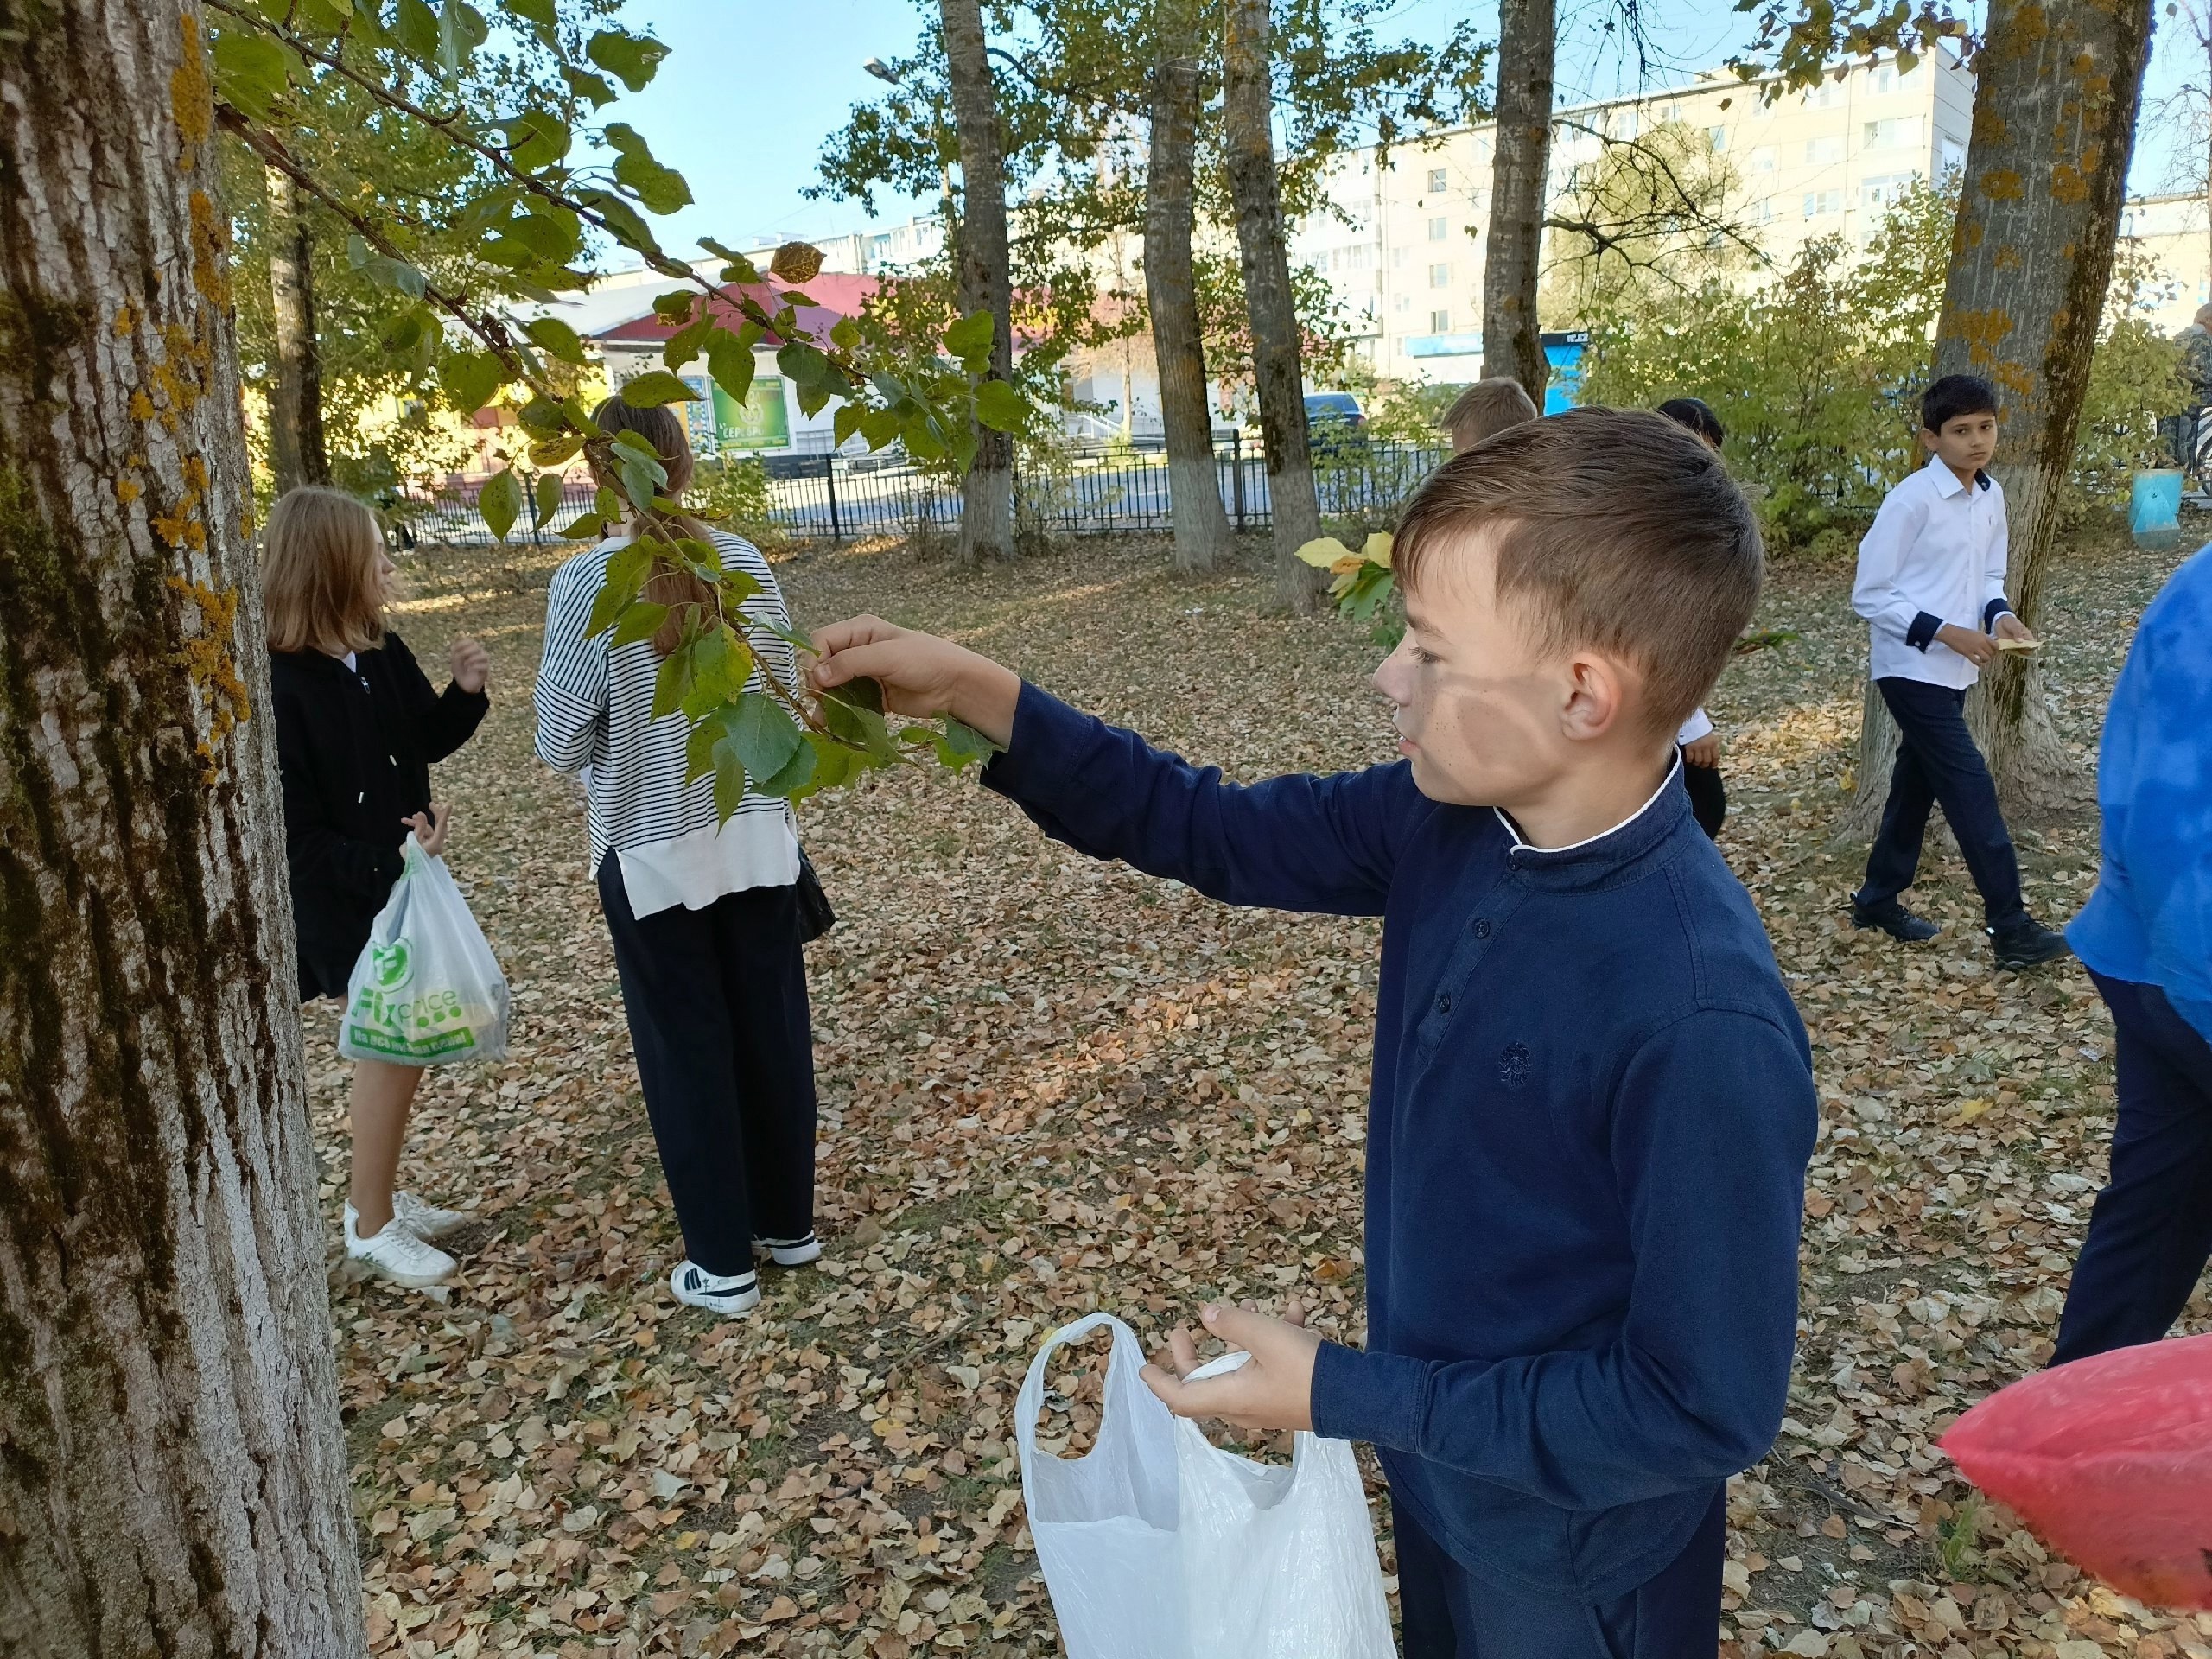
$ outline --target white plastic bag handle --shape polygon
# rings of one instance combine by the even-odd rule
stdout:
[[[1129,1366],[1140,1370],[1145,1362],[1141,1345],[1133,1331],[1116,1316],[1102,1312],[1087,1315],[1055,1331],[1039,1348],[1030,1365],[1016,1402],[1016,1446],[1026,1479],[1035,1451],[1036,1421],[1043,1403],[1046,1363],[1056,1349],[1077,1342],[1101,1326],[1110,1327],[1115,1336],[1102,1402],[1102,1420],[1093,1450],[1111,1434],[1126,1434],[1129,1427],[1114,1408],[1116,1377],[1127,1376]]]

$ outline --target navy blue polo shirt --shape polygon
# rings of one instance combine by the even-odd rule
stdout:
[[[1595,1602],[1624,1594],[1678,1555],[1720,1484],[1766,1453],[1783,1414],[1796,1334],[1799,1222],[1817,1110],[1807,1039],[1749,896],[1694,822],[1675,776],[1625,824],[1566,849],[1531,848],[1497,810],[1437,804],[1419,792],[1408,763],[1236,786],[1024,685],[1009,747],[984,774],[1052,837],[1236,904],[1384,918],[1368,1144],[1366,1349],[1322,1345],[1311,1402],[1317,1432],[1374,1443],[1398,1503],[1471,1572],[1524,1588]]]

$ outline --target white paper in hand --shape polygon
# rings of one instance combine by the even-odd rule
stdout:
[[[1192,1422],[1175,1418],[1139,1378],[1144,1357],[1128,1326],[1103,1313],[1077,1321],[1049,1337],[1033,1362],[1017,1403],[1016,1440],[1029,1522],[1069,1659],[1391,1659],[1394,1653],[1370,1512],[1350,1443],[1298,1433],[1290,1468],[1262,1465],[1215,1448]],[[1103,1325],[1114,1332],[1101,1424],[1092,1451],[1078,1459],[1039,1453],[1035,1432],[1049,1354]],[[1249,1358],[1228,1355],[1201,1370],[1217,1376]]]

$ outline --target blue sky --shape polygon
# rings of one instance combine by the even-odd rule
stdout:
[[[624,21],[649,29],[673,48],[653,84],[607,113],[632,122],[648,138],[660,159],[685,174],[696,205],[662,226],[664,245],[687,252],[701,234],[731,242],[827,235],[862,226],[859,204],[804,200],[825,136],[842,126],[851,106],[881,88],[859,67],[865,58],[905,54],[936,13],[934,0],[630,0]],[[1725,0],[1646,0],[1647,30],[1658,55],[1642,67],[1604,24],[1615,10],[1611,0],[1562,0],[1560,101],[1630,92],[1642,81],[1663,86],[1722,60],[1745,41],[1745,22]],[[1377,28],[1378,35],[1440,40],[1464,16],[1495,33],[1496,3],[1470,6],[1463,0],[1399,0]],[[2194,65],[2196,49],[2184,24],[2160,18],[2162,38],[2145,94],[2172,87]],[[2132,181],[2136,190],[2165,188],[2166,151],[2154,148],[2158,125],[2147,125]],[[879,198],[880,215],[903,219],[910,204]]]

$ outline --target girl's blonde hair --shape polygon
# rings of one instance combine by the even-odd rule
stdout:
[[[270,649],[285,652],[315,650],[336,656],[376,648],[383,643],[385,620],[378,571],[384,541],[377,519],[367,505],[339,490],[303,485],[279,497],[270,512],[261,564]]]
[[[695,461],[682,416],[666,405],[643,407],[630,405],[618,395],[602,401],[594,412],[599,430],[611,436],[625,431],[635,432],[652,445],[667,475],[661,491],[665,499],[678,502],[695,474]],[[656,557],[641,595],[648,601],[669,607],[669,614],[652,637],[652,648],[663,658],[671,654],[680,642],[687,607],[696,605],[713,611],[716,592],[702,577],[664,557]],[[648,516],[679,537],[709,542],[708,528],[687,513],[649,512]],[[600,485],[611,487],[616,480],[593,457],[592,469]]]

